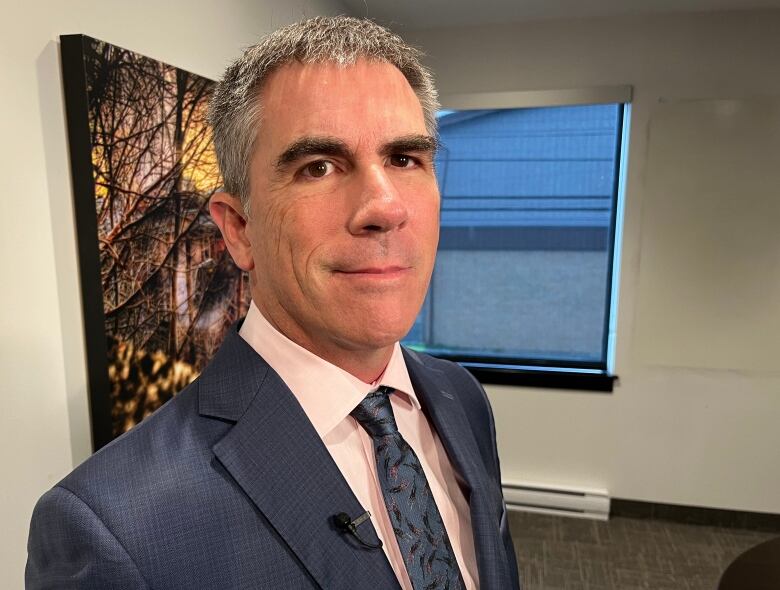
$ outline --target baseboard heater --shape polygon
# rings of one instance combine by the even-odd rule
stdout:
[[[610,498],[607,490],[586,489],[564,486],[556,486],[547,484],[504,482],[502,486],[505,501],[509,509],[522,511],[601,520],[608,520],[610,509]]]

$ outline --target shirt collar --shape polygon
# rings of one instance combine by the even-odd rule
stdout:
[[[369,392],[382,385],[392,388],[404,394],[416,409],[420,409],[419,401],[415,395],[399,343],[395,343],[390,360],[381,377],[372,384],[366,383],[346,371],[319,357],[292,341],[273,327],[252,301],[239,333],[266,362],[277,372],[293,393],[322,439],[353,410]]]

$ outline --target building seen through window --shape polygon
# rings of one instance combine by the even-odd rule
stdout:
[[[435,162],[442,197],[441,234],[437,263],[424,307],[404,343],[417,349],[458,360],[499,364],[606,369],[616,212],[624,106],[619,104],[439,112],[439,125],[442,147]]]

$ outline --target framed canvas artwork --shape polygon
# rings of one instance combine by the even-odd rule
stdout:
[[[219,232],[208,215],[208,199],[222,184],[206,117],[213,81],[122,48],[84,35],[67,35],[60,38],[84,318],[93,444],[95,450],[143,420],[189,383],[199,374],[222,340],[227,329],[249,309],[248,278],[232,262]]]

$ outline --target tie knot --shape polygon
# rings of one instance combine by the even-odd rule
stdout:
[[[371,392],[352,410],[351,414],[369,434],[373,438],[396,434],[398,430],[388,395],[393,392],[391,387],[381,386],[376,390]]]

